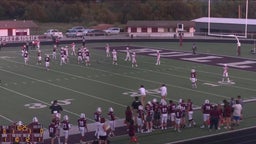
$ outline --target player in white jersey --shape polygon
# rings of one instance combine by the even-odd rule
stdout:
[[[165,84],[161,84],[163,85],[158,89],[160,90],[161,98],[166,101],[167,92],[167,88]]]
[[[192,88],[197,88],[197,83],[196,85],[197,79],[197,74],[195,70],[196,69],[191,69],[190,77],[191,85],[192,83]]]
[[[74,42],[71,44],[71,48],[72,50],[71,55],[77,56],[76,55],[76,49],[75,51],[76,46]]]
[[[157,53],[157,57],[155,58],[157,58],[155,66],[156,65],[160,65],[160,56],[161,58],[160,53],[158,49]]]
[[[108,43],[107,43],[105,47],[106,53],[106,57],[110,57],[110,47]]]
[[[113,49],[112,54],[113,61],[112,64],[117,65],[117,53],[115,49]]]
[[[138,67],[136,59],[136,54],[137,53],[133,52],[131,58],[132,56],[132,67],[135,67],[133,66]]]
[[[37,64],[40,64],[40,66],[42,61],[41,50],[38,50],[37,55],[38,59],[37,60]]]
[[[131,57],[129,47],[126,47],[126,56],[125,61],[131,61]]]
[[[224,64],[223,71],[223,76],[222,74],[223,78],[222,76],[222,82],[226,82],[225,81],[226,78],[228,83],[230,82],[228,71],[228,67],[227,64]]]
[[[139,93],[141,96],[141,103],[143,107],[145,106],[146,102],[146,90],[142,84],[139,89]]]

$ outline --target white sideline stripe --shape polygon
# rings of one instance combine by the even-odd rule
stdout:
[[[256,126],[250,126],[252,127],[248,127],[234,130],[230,131],[222,132],[215,134],[213,134],[202,136],[192,138],[181,140],[168,143],[165,144],[173,144],[185,142],[189,141],[194,140],[205,138],[210,138],[208,137],[216,136],[224,134],[228,134],[241,131],[244,130],[255,128],[256,128]]]
[[[14,121],[2,115],[0,115],[0,117],[10,122],[12,122]]]
[[[121,106],[122,107],[128,107],[125,105],[123,105],[119,103],[114,102],[110,100],[105,99],[97,97],[97,96],[92,95],[82,92],[74,90],[70,88],[65,87],[54,84],[41,80],[33,78],[23,75],[16,73],[6,70],[0,69],[2,71],[13,74],[14,75],[22,77],[36,81],[50,85],[63,89],[77,93],[83,95],[87,96],[100,100],[110,103]]]
[[[19,95],[25,97],[29,99],[31,99],[35,101],[40,102],[46,105],[50,106],[51,105],[46,102],[32,97],[25,94],[23,94],[19,92],[13,90],[0,86],[0,88],[4,89],[5,90]],[[64,109],[64,111],[71,114],[76,116],[80,116],[80,114],[75,113],[68,110]],[[88,118],[88,120],[93,121],[95,120],[93,120]]]

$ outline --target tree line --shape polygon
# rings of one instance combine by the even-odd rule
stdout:
[[[0,20],[7,20],[15,19],[20,20],[33,20],[39,22],[78,22],[87,25],[92,25],[100,23],[119,24],[126,24],[128,20],[190,20],[201,17],[206,17],[208,14],[208,0],[0,0]],[[211,16],[220,17],[227,17],[238,18],[238,6],[241,5],[241,17],[245,18],[245,0],[211,0]],[[249,7],[248,18],[256,18],[256,1],[252,0],[249,0]]]

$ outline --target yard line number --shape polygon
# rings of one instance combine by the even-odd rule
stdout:
[[[30,104],[25,104],[24,106],[30,109],[40,109],[48,107],[49,105],[41,103],[28,103]],[[65,99],[63,100],[58,100],[58,104],[61,105],[70,105],[72,100],[74,99]]]

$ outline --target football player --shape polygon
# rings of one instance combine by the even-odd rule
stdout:
[[[156,60],[156,64],[154,65],[160,65],[160,58],[161,56],[159,50],[157,50]]]
[[[192,83],[192,88],[197,88],[197,83],[196,85],[197,79],[197,74],[195,70],[196,69],[191,69],[190,77],[191,85]]]
[[[190,98],[189,100],[188,98],[187,102],[186,107],[187,105],[188,120],[188,127],[191,127],[192,125],[195,126],[196,124],[193,118],[193,104]]]
[[[169,100],[168,110],[169,118],[171,122],[171,128],[175,126],[175,116],[176,104],[171,100]]]
[[[152,132],[153,122],[153,113],[152,104],[149,100],[145,107],[145,111],[146,115],[145,113],[146,118],[145,119],[147,132]]]
[[[99,132],[100,124],[100,120],[102,117],[102,112],[101,107],[98,107],[95,113],[94,114],[94,118],[96,126],[95,136],[99,139]]]
[[[67,144],[68,143],[69,131],[71,127],[71,125],[69,121],[69,119],[67,115],[66,114],[63,118],[63,121],[61,123],[64,135],[64,144]]]
[[[80,143],[83,143],[85,140],[85,132],[88,132],[87,124],[87,120],[84,113],[81,113],[80,117],[77,121],[78,125],[78,129],[79,129],[81,135],[80,139]]]
[[[110,131],[109,136],[114,136],[115,126],[115,120],[116,118],[114,112],[114,110],[111,106],[109,109],[108,116],[110,128]]]
[[[79,49],[77,55],[77,60],[78,64],[82,63],[83,59],[82,54],[83,56],[82,51],[83,50]]]
[[[139,93],[141,96],[141,103],[143,107],[145,106],[146,96],[146,90],[142,84],[139,89]]]
[[[223,73],[222,82],[226,81],[224,80],[227,79],[227,82],[230,83],[230,81],[228,71],[228,65],[226,64],[225,63],[223,69]]]
[[[49,55],[46,55],[45,60],[45,65],[47,72],[49,70],[50,66],[50,59]]]
[[[57,58],[56,55],[57,45],[54,45],[53,48],[52,55],[52,59],[56,59]]]
[[[25,51],[24,54],[24,59],[25,65],[27,65],[29,60],[29,56],[28,51]]]
[[[162,99],[166,101],[167,92],[167,88],[165,84],[162,84],[162,85],[159,89],[161,96]]]
[[[85,62],[86,66],[90,66],[91,65],[90,62],[90,53],[88,49],[85,51]]]
[[[49,126],[48,125],[49,136],[51,139],[51,144],[54,144],[55,138],[56,140],[56,136],[57,128],[54,120],[54,118]]]
[[[161,115],[161,128],[162,130],[167,129],[167,125],[168,111],[167,102],[163,99],[162,98],[161,107],[160,105]]]
[[[74,42],[71,44],[71,48],[72,50],[71,55],[77,56],[76,55],[76,49],[75,51],[76,46]]]
[[[126,56],[125,61],[131,61],[131,59],[129,47],[126,47]]]
[[[132,67],[135,67],[133,66],[138,67],[136,59],[136,53],[134,51],[131,56],[132,58]]]
[[[202,109],[203,117],[203,126],[202,124],[201,128],[209,127],[209,122],[210,118],[209,120],[210,116],[210,112],[212,109],[213,108],[209,101],[210,100],[205,100],[205,101],[201,108]]]
[[[115,49],[113,49],[112,54],[113,61],[112,64],[117,65],[117,53]]]
[[[37,55],[37,64],[40,64],[41,66],[42,60],[41,50],[38,50]]]
[[[175,113],[175,126],[174,130],[178,130],[176,131],[181,132],[180,127],[181,129],[181,124],[182,112],[181,107],[179,104],[176,108]]]
[[[144,114],[145,116],[144,110],[142,105],[140,105],[138,109],[138,115],[137,120],[138,126],[137,131],[143,133],[144,131],[143,132],[144,120]]]
[[[66,56],[66,52],[64,48],[62,47],[60,51],[60,58],[61,56],[60,61],[60,65],[63,66],[61,65],[66,64],[66,58],[65,60]]]
[[[106,53],[106,57],[110,57],[110,47],[108,43],[107,43],[105,47]]]

